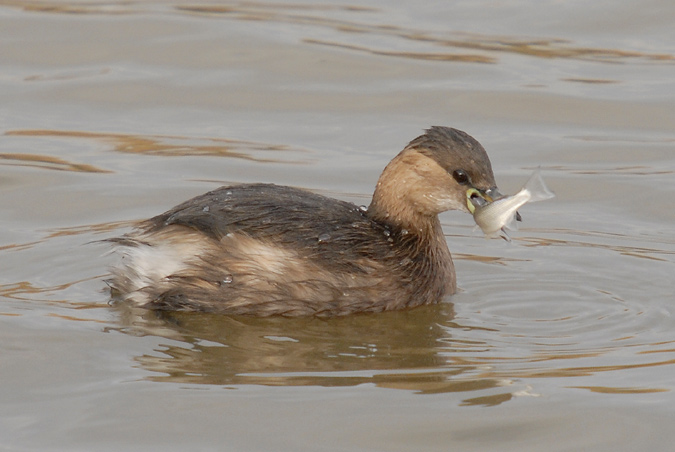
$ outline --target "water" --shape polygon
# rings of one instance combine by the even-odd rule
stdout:
[[[472,2],[412,6],[398,2],[336,3],[4,2],[0,4],[0,370],[0,446],[1,450],[521,450],[669,450],[673,441],[675,361],[674,277],[675,107],[675,9],[669,1],[646,2]],[[501,192],[514,193],[537,166],[557,198],[521,208],[524,221],[511,242],[484,239],[467,214],[449,213],[441,217],[458,272],[459,293],[443,304],[410,311],[332,319],[253,319],[194,314],[157,314],[109,305],[103,282],[114,259],[97,240],[120,235],[138,221],[224,183],[263,181],[299,186],[365,205],[381,169],[408,141],[432,124],[460,127],[476,137],[489,151]]]

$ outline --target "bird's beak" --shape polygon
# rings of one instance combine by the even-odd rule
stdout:
[[[484,206],[494,201],[502,196],[496,187],[484,191],[471,186],[466,192],[467,202],[467,207],[470,213],[474,214],[476,208]]]
[[[492,187],[484,192],[486,200],[488,198],[490,203],[501,198],[505,196],[499,191],[497,187]]]

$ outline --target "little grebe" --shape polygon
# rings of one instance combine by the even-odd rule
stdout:
[[[498,196],[490,161],[483,147],[465,132],[445,127],[432,127],[415,139],[386,166],[377,183],[371,204],[367,209],[348,203],[294,188],[269,184],[252,184],[222,187],[189,200],[162,214],[141,223],[136,230],[113,241],[123,257],[123,263],[113,270],[113,276],[109,283],[116,297],[150,309],[204,311],[238,315],[329,316],[400,309],[435,303],[456,291],[455,269],[437,215],[446,210],[470,211]]]

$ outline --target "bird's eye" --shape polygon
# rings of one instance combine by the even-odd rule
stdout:
[[[459,184],[464,185],[468,184],[470,181],[470,179],[467,173],[463,170],[454,170],[452,174],[453,177]]]

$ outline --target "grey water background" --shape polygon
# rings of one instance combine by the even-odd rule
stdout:
[[[0,1],[0,450],[63,450],[402,451],[407,450],[594,451],[671,450],[675,417],[675,207],[675,4],[668,1],[625,1],[329,2],[21,1]],[[502,192],[515,192],[537,166],[558,197],[522,208],[524,222],[511,243],[483,238],[466,214],[447,213],[441,217],[457,269],[460,292],[442,304],[410,311],[332,319],[258,319],[190,314],[160,315],[109,305],[103,282],[114,259],[97,240],[124,234],[137,221],[225,183],[264,181],[303,187],[366,205],[381,169],[409,141],[431,125],[449,125],[469,132],[487,148]]]

